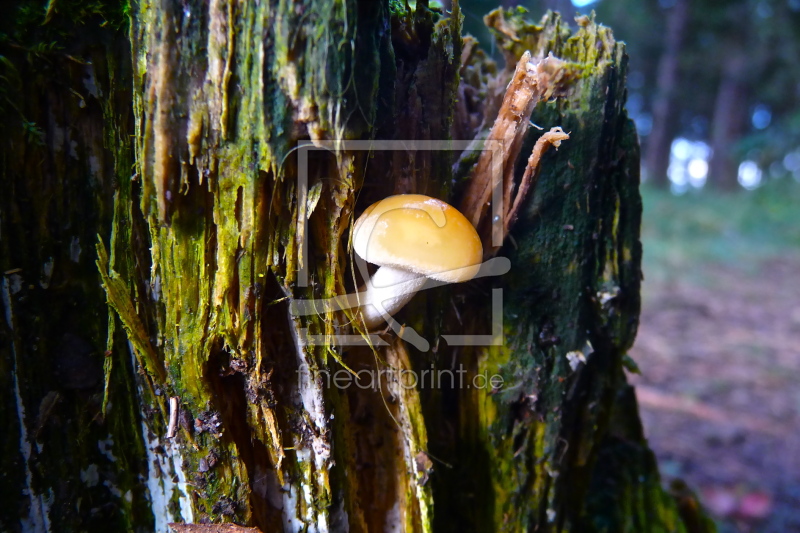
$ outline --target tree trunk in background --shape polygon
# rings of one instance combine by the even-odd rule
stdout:
[[[709,183],[716,188],[722,190],[732,190],[737,187],[739,158],[735,150],[735,144],[743,135],[747,125],[748,115],[746,86],[742,78],[746,64],[745,58],[732,47],[732,51],[723,64],[720,81],[715,102],[714,113],[711,128],[711,141],[712,155],[709,164]]]
[[[490,67],[478,52],[462,54],[458,5],[449,18],[418,1],[416,11],[396,2],[321,0],[303,3],[194,1],[133,4],[128,36],[126,4],[97,6],[90,13],[66,1],[44,14],[36,2],[3,12],[9,40],[1,42],[3,135],[1,161],[0,234],[3,308],[0,411],[4,428],[0,522],[2,531],[166,531],[168,522],[237,522],[269,531],[711,531],[690,494],[666,494],[638,419],[635,396],[624,375],[640,309],[639,154],[634,127],[623,111],[627,58],[609,30],[586,19],[574,33],[554,15],[535,25],[518,14],[494,17],[497,39],[510,57],[551,52],[572,65],[561,98],[538,104],[532,122],[573,132],[559,151],[547,154],[537,188],[513,232],[514,244],[500,250],[512,263],[508,275],[420,293],[400,317],[435,347],[425,353],[386,333],[384,346],[339,348],[313,339],[354,333],[342,312],[294,317],[291,304],[301,299],[328,298],[354,290],[349,233],[354,216],[375,200],[397,192],[421,192],[456,201],[469,172],[469,153],[453,171],[454,151],[309,151],[307,165],[298,158],[298,140],[375,139],[448,140],[460,89],[470,84],[479,101],[491,101],[506,82],[489,80]],[[463,370],[465,384],[483,374],[503,376],[504,386],[490,389],[444,383],[440,388],[409,387],[387,380],[380,389],[338,388],[326,380],[345,365],[356,370]],[[503,343],[490,346],[449,346],[442,336],[451,333],[487,334],[500,296]],[[519,177],[539,132],[531,127],[516,171]],[[482,136],[494,120],[487,103]],[[298,280],[300,265],[307,267],[308,287]]]
[[[667,174],[670,159],[671,145],[677,123],[675,108],[675,93],[679,79],[680,54],[689,17],[689,0],[678,0],[671,9],[668,16],[663,53],[659,61],[656,91],[653,103],[653,127],[647,139],[644,166],[646,178],[656,186],[664,188],[670,183]]]

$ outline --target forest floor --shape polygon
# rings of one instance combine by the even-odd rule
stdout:
[[[722,195],[706,192],[677,196],[644,188],[645,213],[643,225],[644,263],[643,310],[637,341],[631,353],[642,373],[633,377],[647,436],[659,459],[663,479],[681,478],[689,483],[718,522],[720,532],[800,532],[800,316],[800,195],[800,183],[770,183],[756,191]]]

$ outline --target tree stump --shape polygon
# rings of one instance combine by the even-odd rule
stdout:
[[[522,8],[494,11],[486,19],[507,59],[500,70],[462,32],[457,1],[448,13],[421,0],[412,8],[405,1],[189,2],[100,3],[89,8],[70,1],[7,6],[0,51],[0,111],[3,115],[0,216],[3,313],[1,360],[3,438],[2,531],[157,530],[177,529],[214,531],[212,524],[233,523],[266,531],[711,531],[691,493],[669,494],[662,488],[653,454],[644,439],[632,388],[625,381],[640,308],[641,255],[638,140],[624,109],[627,56],[610,31],[584,16],[573,30],[555,13],[533,23]],[[506,262],[508,272],[422,292],[396,317],[405,327],[378,335],[359,326],[355,310],[302,305],[352,294],[360,284],[350,241],[353,220],[372,202],[395,193],[423,193],[460,205],[477,178],[481,151],[505,112],[514,132],[501,169],[509,195],[518,192],[540,131],[527,124],[563,128],[570,138],[538,158],[528,198],[522,198],[492,254]],[[551,53],[561,66],[524,114],[502,106],[506,86],[525,51],[534,65]],[[492,238],[493,217],[486,215],[485,243]],[[483,335],[477,344],[453,336]]]

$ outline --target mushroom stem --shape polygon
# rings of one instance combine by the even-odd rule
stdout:
[[[383,266],[378,269],[373,276],[359,292],[360,311],[368,329],[372,329],[386,322],[386,315],[393,315],[409,302],[413,295],[422,288],[427,280],[425,276],[410,271],[387,266]]]

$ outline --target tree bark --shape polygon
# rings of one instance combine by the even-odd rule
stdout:
[[[80,3],[58,3],[58,11],[45,11],[39,2],[7,2],[0,7],[0,259],[2,314],[0,329],[0,416],[2,454],[0,458],[0,531],[149,531],[153,526],[147,485],[141,481],[148,470],[137,385],[125,338],[113,311],[108,308],[95,264],[94,247],[98,233],[108,239],[115,214],[114,198],[130,189],[133,171],[130,43],[123,28],[129,23],[120,6],[97,4],[86,10]],[[116,269],[127,276],[132,265],[117,260]]]
[[[5,139],[2,149],[0,217],[3,280],[2,383],[4,501],[0,521],[2,531],[166,531],[168,522],[243,524],[269,531],[710,531],[691,494],[669,495],[661,486],[655,461],[643,438],[634,395],[624,376],[639,314],[640,244],[639,152],[634,128],[624,111],[627,58],[609,30],[586,18],[574,33],[554,14],[534,24],[519,12],[497,12],[488,19],[509,59],[552,52],[568,64],[557,99],[539,102],[531,121],[572,132],[562,148],[545,156],[539,182],[500,254],[511,263],[508,275],[420,293],[398,317],[431,345],[425,352],[388,331],[375,346],[335,346],[337,335],[363,334],[350,312],[297,313],[299,302],[347,294],[358,287],[348,238],[354,216],[374,201],[394,193],[423,192],[456,203],[468,184],[475,154],[450,151],[354,149],[337,140],[447,141],[452,128],[481,116],[478,138],[488,134],[507,80],[478,51],[462,51],[458,4],[448,17],[418,0],[415,10],[393,1],[240,2],[132,3],[130,14],[114,3],[85,16],[73,3],[24,19],[1,51],[19,75],[3,90]],[[431,387],[390,378],[410,370],[458,373]],[[501,344],[451,347],[444,335],[464,333],[501,335]],[[337,386],[352,371],[372,371],[381,387]],[[518,180],[539,132],[529,129],[514,168]],[[32,53],[54,31],[63,49]],[[332,143],[328,151],[297,149],[301,140]],[[474,387],[479,376],[501,376],[502,386]],[[456,105],[457,95],[472,94],[471,108]],[[492,327],[499,301],[502,330]]]
[[[671,9],[667,21],[666,33],[664,37],[664,50],[659,61],[656,91],[653,103],[653,126],[647,140],[647,147],[644,165],[647,179],[658,187],[664,188],[668,186],[669,180],[667,175],[673,138],[677,121],[675,110],[676,91],[679,81],[680,54],[689,17],[689,0],[678,0]]]

